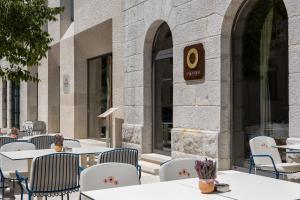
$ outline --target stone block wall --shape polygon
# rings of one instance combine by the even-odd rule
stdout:
[[[229,134],[221,135],[221,125],[220,121],[221,105],[221,31],[223,20],[224,10],[226,10],[230,2],[228,1],[204,0],[169,0],[157,1],[153,0],[137,1],[125,1],[123,3],[123,8],[125,24],[125,64],[124,102],[125,122],[123,126],[123,139],[128,145],[128,138],[137,138],[127,135],[133,133],[138,134],[141,151],[145,153],[152,151],[152,121],[151,82],[151,52],[154,36],[157,29],[162,22],[166,22],[169,26],[171,30],[173,38],[173,105],[173,117],[172,144],[172,157],[201,156],[208,156],[214,158],[218,158],[225,157],[224,168],[228,166],[229,158],[229,147],[225,145],[223,141],[229,141]],[[203,43],[205,50],[206,75],[204,79],[199,81],[185,81],[183,77],[183,51],[184,47],[196,43]],[[223,149],[220,155],[218,147],[221,145]],[[138,125],[139,131],[135,131]],[[221,138],[222,142],[218,139]]]
[[[173,48],[174,112],[173,117],[174,127],[172,131],[172,156],[207,155],[218,159],[220,168],[229,169],[231,165],[231,33],[235,17],[244,0],[163,0],[159,1],[151,0],[123,0],[124,25],[125,37],[124,51],[125,55],[124,66],[124,101],[125,123],[123,127],[123,138],[126,144],[130,143],[127,139],[130,133],[139,134],[140,148],[143,153],[152,152],[152,142],[151,61],[151,51],[153,39],[157,29],[162,22],[166,22],[170,27],[173,38]],[[300,94],[299,87],[299,77],[300,37],[297,31],[300,24],[300,1],[294,0],[284,0],[289,18],[289,69],[290,121],[289,128],[291,137],[300,138],[300,102],[299,98]],[[204,43],[206,71],[204,80],[193,82],[188,82],[183,79],[183,47],[197,43]],[[134,130],[139,127],[138,133]],[[210,144],[208,148],[205,144]]]

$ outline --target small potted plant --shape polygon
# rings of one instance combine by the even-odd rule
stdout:
[[[212,160],[208,160],[207,158],[204,160],[197,160],[195,163],[195,169],[198,175],[199,179],[199,188],[201,192],[207,194],[207,193],[211,193],[213,192],[215,188],[216,170],[216,162]]]
[[[61,152],[63,149],[63,144],[64,138],[62,134],[57,134],[54,136],[54,140],[55,150],[57,152]]]
[[[14,127],[11,129],[10,136],[12,138],[18,138],[19,131],[20,130]]]

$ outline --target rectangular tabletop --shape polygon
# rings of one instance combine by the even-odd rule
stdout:
[[[256,175],[233,171],[219,172],[217,180],[220,182],[229,184],[231,191],[225,193],[201,194],[198,188],[198,178],[173,181],[142,185],[109,189],[84,192],[82,194],[94,200],[111,199],[122,199],[125,197],[132,200],[146,200],[161,199],[163,198],[180,200],[184,199],[191,200],[196,199],[200,200],[227,199],[250,200],[258,199],[287,200],[293,200],[300,199],[300,184]]]
[[[218,195],[234,199],[250,200],[259,199],[285,200],[293,200],[300,199],[300,184],[276,179],[262,176],[234,171],[226,171],[222,172],[219,172],[217,179],[220,183],[226,183],[230,185],[231,192],[219,193]],[[177,181],[177,182],[186,186],[192,187],[196,190],[197,189],[198,179],[188,179],[184,180]]]
[[[272,147],[280,149],[295,150],[300,151],[300,145],[299,144],[295,144],[293,145],[277,145]]]
[[[12,160],[27,160],[44,155],[55,153],[56,153],[54,149],[44,149],[40,150],[30,150],[18,151],[4,152],[0,152],[0,154]],[[111,150],[111,148],[101,147],[82,147],[78,148],[73,148],[71,152],[68,153],[72,153],[81,155],[90,154],[94,154],[101,153],[106,151]]]

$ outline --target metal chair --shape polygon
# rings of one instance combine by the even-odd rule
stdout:
[[[5,191],[5,189],[9,186],[5,185],[7,179],[8,180],[10,181],[11,179],[10,174],[2,171],[0,167],[0,186],[2,197],[2,199],[4,199]]]
[[[33,197],[45,197],[47,200],[47,197],[61,196],[62,200],[64,195],[67,195],[67,199],[69,199],[69,194],[73,192],[79,191],[80,186],[79,183],[80,174],[79,165],[79,155],[75,154],[67,153],[58,153],[54,154],[51,154],[38,157],[34,159],[32,164],[30,178],[30,183],[28,182],[28,178],[20,175],[19,171],[15,171],[20,184],[23,186],[21,192],[21,200],[23,200],[23,196],[24,190],[27,191],[29,200]]]
[[[270,137],[264,136],[259,136],[250,140],[250,146],[251,152],[249,169],[249,173],[252,173],[252,169],[254,168],[256,174],[256,170],[266,171],[269,172],[274,173],[276,178],[279,179],[280,175],[284,175],[294,173],[300,172],[300,164],[298,163],[283,163],[280,156],[278,149],[273,147],[276,145],[275,139]]]
[[[112,150],[104,152],[100,154],[98,160],[98,164],[106,163],[111,162],[123,163],[130,164],[134,166],[135,166],[138,171],[139,175],[139,179],[141,176],[141,167],[138,163],[138,151],[137,149],[125,148],[117,148]]]
[[[54,136],[52,135],[42,135],[40,136],[36,136],[29,139],[28,142],[33,143],[36,147],[36,149],[50,149],[51,147],[51,145],[54,141]]]
[[[160,181],[168,181],[182,179],[189,178],[193,178],[198,177],[195,168],[195,161],[198,159],[188,158],[186,159],[177,159],[171,160],[162,164],[159,171]]]
[[[13,138],[6,136],[2,136],[4,137],[0,137],[0,148],[4,145],[8,143],[14,142],[18,139],[14,138]]]
[[[81,172],[80,179],[80,192],[95,190],[111,188],[126,186],[136,185],[140,184],[139,178],[136,169],[136,167],[130,164],[118,163],[103,163],[105,164],[100,164],[87,168]],[[81,192],[80,194],[81,199],[86,199],[82,196]]]

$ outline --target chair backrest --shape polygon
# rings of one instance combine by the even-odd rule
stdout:
[[[160,177],[160,181],[168,181],[182,179],[189,178],[193,178],[197,177],[197,173],[194,167],[195,167],[195,161],[198,159],[188,158],[186,159],[177,159],[171,160],[161,165],[159,172]]]
[[[135,167],[129,164],[121,163],[104,163],[102,164],[94,165],[94,166],[87,168],[81,172],[80,183],[81,188],[79,189],[82,191],[86,191],[103,189],[117,187],[125,186],[136,185],[140,184],[139,178]]]
[[[37,150],[38,149],[50,149],[51,147],[51,145],[54,141],[54,136],[50,135],[43,135],[39,136],[36,136],[29,139],[28,141],[34,144],[35,144]]]
[[[80,176],[79,167],[79,155],[70,153],[57,153],[53,154],[46,155],[33,159],[30,178],[30,182],[29,189],[37,195],[45,195],[45,193],[52,196],[55,195],[59,195],[63,192],[70,192],[79,190],[79,180]]]
[[[125,148],[118,148],[116,149],[104,152],[99,155],[98,162],[99,164],[103,163],[112,162],[123,163],[130,164],[136,167],[138,167],[138,151],[137,149]]]
[[[16,140],[16,138],[13,138],[5,136],[1,136],[0,139],[0,147],[1,147],[6,144],[9,143],[17,141]]]
[[[81,146],[80,142],[78,140],[72,139],[64,139],[63,143],[63,147],[74,148],[80,148]],[[56,144],[52,143],[51,146],[51,148],[54,148],[54,145]]]
[[[27,172],[31,169],[28,169],[28,165],[26,160],[20,160],[14,161],[9,159],[4,156],[0,156],[1,163],[0,165],[2,170],[5,171],[13,172],[16,170],[20,171],[21,172]],[[25,142],[10,142],[12,143],[8,143],[2,146],[0,149],[1,152],[15,151],[30,150],[35,150],[35,145],[31,143]]]
[[[253,138],[249,141],[250,145],[251,153],[253,155],[268,155],[272,157],[274,161],[275,165],[277,163],[282,163],[282,161],[278,150],[279,149],[272,147],[276,145],[275,139],[270,137],[264,136],[258,136],[254,138]],[[254,161],[255,165],[259,166],[262,165],[267,165],[272,164],[272,162],[270,158],[264,157],[254,157]]]

